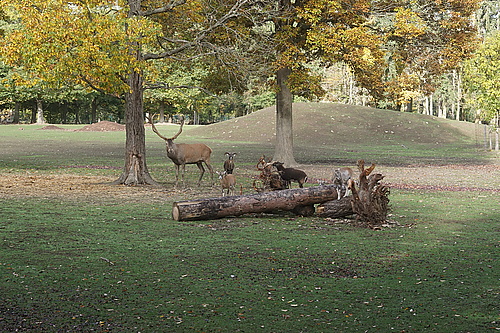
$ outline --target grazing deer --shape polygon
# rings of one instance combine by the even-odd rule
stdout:
[[[227,190],[227,195],[234,195],[234,193],[236,182],[236,178],[233,174],[229,174],[225,171],[221,172],[216,171],[217,175],[218,174],[222,190],[222,196],[225,196],[226,194],[224,190]]]
[[[308,177],[304,171],[292,168],[286,168],[284,167],[282,162],[274,162],[272,165],[276,167],[276,168],[280,174],[281,178],[287,183],[287,188],[289,188],[292,180],[297,181],[299,185],[300,188],[303,188],[303,184],[306,182]]]
[[[228,158],[224,163],[224,171],[228,174],[232,174],[235,166],[234,163],[234,156],[238,154],[236,153],[227,152],[224,154],[228,156]]]
[[[348,183],[350,179],[352,179],[353,175],[353,171],[351,168],[347,167],[342,167],[344,168],[335,169],[334,172],[333,176],[332,181],[336,188],[337,192],[337,199],[340,200],[342,191],[344,193],[343,197],[349,196],[350,192],[348,189]]]
[[[167,156],[172,160],[176,168],[176,186],[178,185],[180,168],[182,167],[182,182],[184,183],[185,164],[196,164],[200,171],[200,176],[197,184],[200,185],[203,176],[205,172],[203,165],[204,162],[211,174],[212,184],[213,182],[213,170],[209,160],[212,152],[211,148],[204,144],[200,143],[189,144],[181,143],[178,144],[173,141],[181,134],[184,123],[184,117],[182,117],[179,131],[171,138],[167,138],[159,133],[152,120],[148,116],[148,120],[151,122],[153,132],[165,141],[166,145]]]

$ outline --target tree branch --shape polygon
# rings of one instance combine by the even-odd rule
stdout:
[[[175,0],[160,8],[151,9],[153,10],[142,11],[135,13],[134,14],[138,16],[148,16],[169,12],[176,8],[177,7],[182,5],[186,3],[186,0]]]
[[[196,89],[201,91],[213,97],[220,98],[207,89],[199,86],[183,85],[176,85],[172,86],[167,84],[168,83],[161,82],[157,82],[159,83],[149,83],[145,85],[144,89],[169,89],[167,90],[176,89]]]
[[[208,35],[224,25],[231,20],[239,17],[248,16],[244,9],[250,7],[255,4],[261,4],[261,1],[249,0],[238,0],[228,11],[228,12],[221,17],[213,21],[209,26],[204,29],[199,31],[196,37],[192,41],[180,40],[176,40],[165,38],[166,41],[174,43],[178,42],[184,44],[175,48],[159,53],[147,53],[142,56],[144,60],[168,58],[194,47],[201,45]],[[148,12],[152,13],[157,11],[162,12],[161,10],[171,6],[165,6],[167,7],[160,8]],[[185,0],[178,0],[179,2]]]

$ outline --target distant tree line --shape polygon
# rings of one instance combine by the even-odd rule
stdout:
[[[479,37],[483,38],[483,44],[473,60],[464,62],[457,67],[432,78],[434,87],[430,90],[420,82],[412,82],[411,72],[397,84],[407,86],[399,91],[401,96],[397,98],[374,98],[371,91],[361,86],[353,74],[351,66],[344,61],[326,66],[320,62],[311,62],[308,70],[320,76],[324,95],[307,94],[303,97],[295,96],[303,100],[317,100],[371,106],[414,112],[467,121],[498,122],[498,110],[491,91],[483,91],[481,84],[487,80],[498,81],[498,74],[493,73],[491,78],[478,77],[478,71],[500,57],[500,52],[496,46],[500,37],[496,32],[500,27],[500,4],[496,1],[482,1],[474,17],[474,23]],[[273,88],[268,84],[271,77],[256,73],[247,76],[245,84],[229,81],[226,73],[200,63],[186,70],[185,66],[173,68],[176,76],[186,88],[180,91],[150,90],[145,92],[144,111],[151,113],[161,113],[166,121],[174,114],[181,113],[188,115],[193,123],[206,124],[244,115],[276,103]],[[44,121],[51,123],[90,123],[103,120],[124,122],[124,100],[121,96],[85,90],[82,86],[62,85],[57,89],[40,84],[21,86],[15,81],[22,70],[0,63],[0,113],[3,121],[37,123],[37,114],[42,110]],[[5,8],[0,8],[0,31],[2,35],[16,24],[15,18],[9,16]],[[385,27],[387,17],[372,15],[378,27]],[[207,88],[202,90],[194,88],[202,86]],[[409,26],[414,23],[408,18]],[[486,49],[489,55],[485,56]],[[422,77],[427,74],[418,74]],[[398,66],[395,62],[393,68]]]

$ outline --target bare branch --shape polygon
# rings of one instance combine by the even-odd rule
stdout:
[[[175,0],[162,7],[153,9],[152,10],[142,11],[135,13],[138,16],[148,16],[169,12],[176,8],[177,7],[182,5],[186,3],[186,0]]]
[[[146,89],[166,89],[170,90],[171,89],[196,89],[201,91],[213,97],[219,98],[218,96],[214,94],[210,91],[205,88],[199,86],[183,85],[177,85],[171,86],[166,83],[158,82],[160,83],[145,84],[147,85],[143,88]]]
[[[179,54],[197,46],[210,45],[208,44],[203,44],[211,33],[227,24],[231,20],[241,17],[250,17],[249,13],[246,10],[254,5],[259,5],[263,2],[254,0],[238,0],[225,14],[220,17],[215,19],[206,28],[199,31],[197,35],[192,41],[181,40],[177,40],[166,38],[162,38],[166,41],[172,43],[179,43],[183,44],[172,49],[159,53],[147,53],[143,55],[143,60],[156,59],[160,59],[172,57],[177,54]],[[165,48],[158,39],[160,45],[165,49]],[[151,13],[156,10],[152,10]]]

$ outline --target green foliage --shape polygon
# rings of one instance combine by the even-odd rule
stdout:
[[[480,116],[483,121],[490,121],[494,118],[498,119],[500,115],[500,32],[490,37],[486,38],[484,42],[473,58],[466,62],[464,66],[465,75],[465,79],[471,98],[470,103],[476,105],[481,112]],[[499,122],[496,126],[500,126]]]
[[[446,1],[435,0],[431,1],[405,1],[395,2],[390,5],[385,1],[376,1],[374,7],[374,27],[384,32],[386,54],[389,64],[389,70],[385,79],[387,83],[387,99],[392,100],[394,109],[418,96],[427,96],[433,93],[439,84],[439,79],[441,75],[459,67],[462,61],[472,56],[478,42],[475,28],[472,23],[475,10],[479,7],[480,1],[476,0],[458,1]]]

